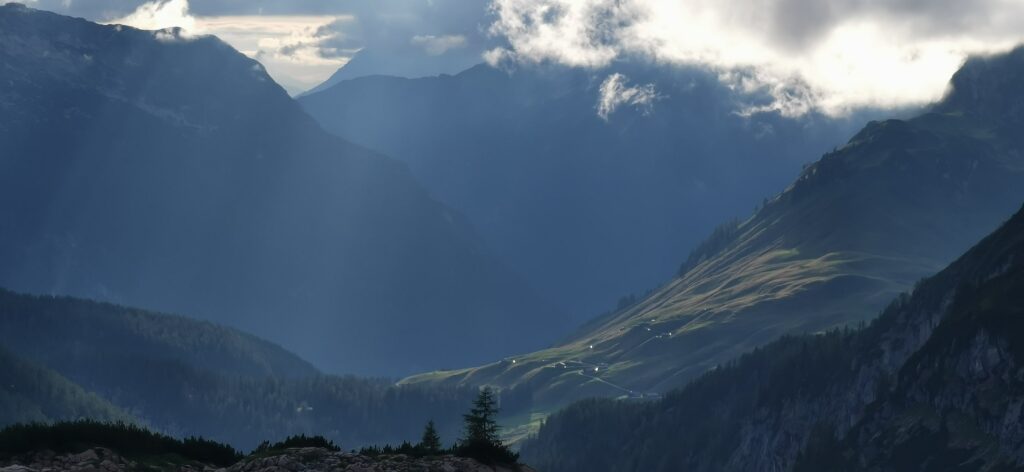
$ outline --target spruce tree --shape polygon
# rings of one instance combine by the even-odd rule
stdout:
[[[433,420],[430,420],[426,425],[420,442],[418,447],[425,455],[436,455],[441,453],[442,446],[441,443],[441,439],[437,431]]]
[[[457,449],[458,455],[473,458],[486,463],[515,463],[518,459],[518,454],[513,453],[499,438],[499,428],[495,419],[498,412],[492,389],[484,387],[480,392],[469,413],[464,415],[465,435]]]

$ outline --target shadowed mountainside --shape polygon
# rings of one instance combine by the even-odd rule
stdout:
[[[1024,431],[1020,430],[1024,369],[1024,213],[1023,209],[1007,223],[937,275],[919,283],[912,295],[899,296],[871,325],[859,330],[834,331],[823,335],[784,338],[704,376],[659,401],[647,403],[593,400],[578,403],[549,418],[537,437],[523,445],[523,459],[542,469],[555,472],[617,470],[776,471],[1018,471],[1024,457]]]
[[[409,383],[488,384],[525,391],[536,411],[549,411],[572,400],[592,396],[637,396],[678,387],[745,352],[785,335],[813,332],[869,320],[896,295],[907,290],[919,279],[934,273],[1006,219],[1024,198],[1024,139],[1018,131],[1024,122],[1024,47],[1000,56],[972,59],[954,76],[949,96],[929,112],[913,119],[871,122],[845,145],[806,168],[794,183],[747,220],[723,226],[682,264],[680,275],[634,305],[592,322],[570,341],[553,348],[472,369],[424,374],[405,380]]]
[[[0,285],[21,292],[70,295],[195,316],[238,327],[282,344],[329,371],[392,375],[493,359],[528,347],[541,348],[565,332],[564,319],[515,274],[487,254],[464,217],[431,199],[401,164],[325,133],[266,73],[262,66],[212,36],[190,37],[178,30],[143,31],[121,26],[107,26],[9,4],[0,11],[0,153],[0,200],[6,215],[0,222]]]

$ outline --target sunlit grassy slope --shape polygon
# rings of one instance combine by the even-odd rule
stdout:
[[[811,332],[870,319],[896,294],[909,290],[916,281],[935,272],[1003,222],[1024,199],[1024,147],[1018,132],[1020,108],[982,99],[1007,83],[976,74],[977,60],[955,78],[952,94],[928,113],[914,119],[870,123],[847,144],[807,167],[795,182],[747,220],[722,229],[697,250],[675,278],[633,306],[593,322],[574,338],[556,347],[468,369],[423,374],[406,379],[406,383],[486,384],[529,391],[533,403],[523,408],[536,412],[550,411],[572,400],[591,396],[640,397],[663,392],[783,334]],[[1024,63],[1024,51],[1018,49],[1008,59]]]

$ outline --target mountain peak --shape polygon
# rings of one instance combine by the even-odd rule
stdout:
[[[1018,122],[1024,119],[1024,46],[1019,46],[1007,53],[985,56],[971,57],[952,78],[947,96],[936,106],[935,111],[942,113],[961,113],[979,116],[989,120],[1002,120],[1008,122]]]

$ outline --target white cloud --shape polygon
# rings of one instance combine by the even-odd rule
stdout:
[[[412,44],[423,48],[426,53],[432,56],[437,56],[443,54],[449,50],[466,47],[467,43],[466,37],[461,35],[444,35],[440,36],[428,35],[417,35],[412,37],[411,42]]]
[[[633,106],[645,114],[650,113],[653,109],[654,102],[661,98],[656,91],[653,83],[640,86],[628,86],[628,77],[619,73],[615,73],[608,76],[601,85],[599,89],[599,98],[597,106],[597,115],[606,121],[612,113],[621,106]]]
[[[325,25],[343,25],[353,19],[348,15],[279,15],[195,16],[190,12],[188,0],[154,0],[140,6],[129,15],[107,22],[114,24],[122,24],[148,30],[163,30],[156,33],[158,40],[174,40],[191,35],[216,35],[243,53],[260,61],[272,77],[293,93],[303,91],[318,84],[348,61],[348,56],[341,54],[325,54],[321,45],[339,34],[335,29],[325,32]],[[181,28],[183,31],[171,30],[167,28]]]
[[[795,115],[813,109],[839,115],[852,107],[921,104],[940,98],[951,75],[968,55],[1007,49],[1024,39],[1024,3],[1020,0],[525,0],[493,0],[492,9],[497,17],[490,33],[507,38],[510,48],[491,51],[486,57],[491,61],[553,62],[582,67],[602,67],[624,57],[639,57],[663,63],[707,65],[719,71],[729,85],[771,92],[777,101],[768,107]]]
[[[140,29],[151,30],[158,30],[176,27],[195,32],[196,28],[196,19],[190,14],[188,0],[155,0],[142,5],[129,15],[111,22],[135,27]]]

